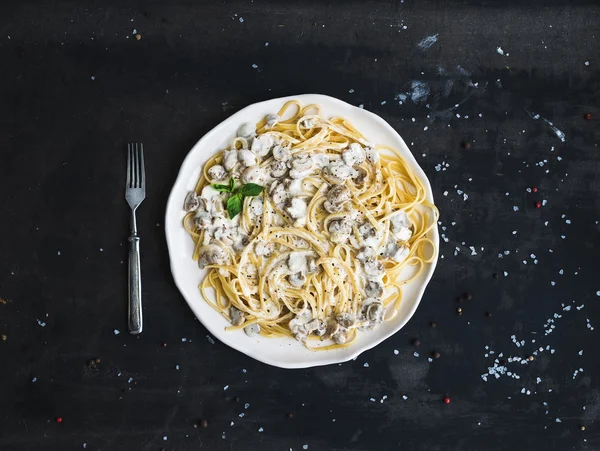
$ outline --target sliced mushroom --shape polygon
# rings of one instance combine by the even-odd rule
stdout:
[[[225,178],[226,174],[226,172],[223,166],[219,165],[215,165],[208,169],[208,175],[212,181],[219,181]]]
[[[368,280],[365,286],[364,292],[367,297],[374,297],[379,298],[382,296],[384,289],[383,283],[377,280]]]
[[[258,157],[251,151],[247,149],[240,149],[238,152],[238,159],[241,164],[245,167],[249,167],[256,166],[258,163]]]
[[[288,280],[291,285],[297,288],[301,287],[305,284],[307,279],[305,274],[301,272],[299,272],[288,276]]]
[[[279,205],[284,202],[290,197],[290,193],[286,189],[284,185],[277,182],[271,183],[270,192],[271,197],[275,203]]]
[[[224,249],[219,246],[215,244],[210,244],[200,247],[198,255],[198,264],[201,270],[208,265],[216,264],[220,265],[225,263],[227,259],[227,255]]]
[[[351,327],[355,324],[356,321],[355,316],[349,313],[341,313],[336,317],[336,321],[343,327],[347,329]]]
[[[230,171],[232,170],[237,163],[238,159],[238,151],[235,149],[230,149],[228,150],[224,150],[223,159],[222,163],[225,170]]]
[[[338,344],[345,344],[347,341],[348,337],[348,333],[349,332],[340,330],[335,334],[334,334],[332,338],[335,343]]]
[[[363,265],[364,265],[364,269],[366,274],[372,277],[379,277],[383,275],[385,271],[383,264],[379,260],[375,258],[370,258],[365,261]]]
[[[251,149],[254,154],[260,157],[264,157],[264,156],[268,155],[271,150],[276,143],[276,140],[274,136],[270,134],[264,134],[254,138],[251,147]]]
[[[314,171],[315,167],[314,161],[309,156],[305,155],[300,155],[292,160],[290,173],[290,177],[297,179],[302,179],[310,175]]]
[[[412,235],[411,223],[405,211],[404,210],[400,210],[390,217],[390,221],[392,226],[392,231],[394,235],[398,240],[403,241],[408,241]]]
[[[352,179],[356,185],[360,185],[364,184],[367,178],[368,173],[367,172],[364,168],[360,167],[356,168],[357,175]]]
[[[335,185],[328,191],[327,196],[327,200],[335,204],[339,204],[347,201],[351,199],[351,193],[348,187],[341,185]]]
[[[276,114],[268,114],[266,117],[266,123],[268,128],[272,128],[273,127],[280,121],[280,117]]]
[[[390,237],[386,245],[385,252],[385,256],[390,258],[395,261],[399,263],[403,262],[408,256],[410,252],[410,250],[407,246],[396,241]]]
[[[343,219],[338,219],[330,222],[328,226],[328,231],[331,233],[342,233],[349,234],[351,231],[350,225]]]
[[[282,161],[274,161],[270,166],[270,173],[271,177],[276,178],[280,178],[284,176],[287,172],[288,169],[286,164]]]
[[[367,307],[366,314],[366,318],[370,321],[377,323],[382,323],[385,312],[384,308],[382,303],[378,302],[374,302]]]
[[[196,211],[200,205],[200,202],[198,197],[194,191],[190,191],[186,196],[184,202],[184,210],[189,212]]]
[[[350,236],[351,232],[351,228],[347,221],[340,219],[331,221],[328,226],[328,230],[330,233],[330,238],[333,242],[342,244],[346,242]]]
[[[257,184],[262,185],[266,182],[266,176],[265,169],[258,166],[254,166],[248,168],[242,172],[241,177],[242,182],[246,184],[249,183],[253,183]]]
[[[344,206],[341,202],[340,204],[330,202],[329,200],[326,200],[323,205],[326,211],[330,213],[336,213],[340,212],[344,210]]]
[[[358,230],[360,234],[365,240],[371,237],[376,235],[376,230],[369,222],[365,222],[360,226]]]
[[[357,259],[364,263],[367,260],[375,257],[376,255],[376,251],[374,247],[370,246],[365,246],[357,255]]]
[[[247,122],[240,125],[240,126],[237,130],[237,136],[242,138],[247,139],[251,138],[255,133],[256,129],[254,124],[249,122]]]
[[[245,322],[245,318],[241,310],[237,309],[235,306],[231,306],[230,309],[229,314],[231,321],[231,322],[234,326],[238,326],[244,323]]]
[[[256,323],[254,323],[244,327],[244,331],[249,337],[253,337],[259,334],[260,334],[260,325]]]
[[[322,320],[316,318],[305,324],[305,326],[306,330],[310,333],[314,332],[318,335],[320,336],[324,334],[326,329],[325,324]]]
[[[360,144],[356,143],[351,143],[348,149],[344,150],[342,157],[346,165],[351,166],[357,165],[362,163],[365,159],[365,151]]]
[[[338,160],[332,163],[325,168],[324,175],[331,183],[338,184],[343,184],[347,180],[357,175],[357,171],[350,166],[343,163]]]
[[[325,332],[321,337],[322,340],[327,340],[329,339],[339,331],[340,327],[339,323],[334,319],[332,318],[327,318],[326,323],[326,328]]]
[[[278,161],[288,161],[291,157],[291,152],[289,148],[285,146],[282,146],[278,145],[273,148],[273,158]]]

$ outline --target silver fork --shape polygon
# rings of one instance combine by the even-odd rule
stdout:
[[[143,325],[142,316],[141,277],[140,264],[140,239],[137,233],[136,214],[136,210],[145,198],[145,172],[143,150],[143,144],[128,144],[127,175],[125,197],[131,209],[131,233],[128,239],[129,243],[129,293],[128,316],[128,325],[130,334],[138,334],[142,332]]]

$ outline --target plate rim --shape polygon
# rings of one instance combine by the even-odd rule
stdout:
[[[318,99],[360,112],[359,114],[365,114],[392,133],[402,144],[408,152],[411,165],[416,171],[424,185],[427,199],[434,204],[433,191],[429,180],[425,172],[417,162],[412,152],[402,137],[388,122],[378,115],[368,110],[355,106],[337,98],[322,94],[312,94],[308,93],[269,99],[250,104],[229,116],[203,135],[191,148],[181,163],[177,176],[168,196],[165,212],[165,235],[169,257],[169,263],[172,276],[178,290],[195,316],[207,330],[211,334],[220,341],[230,347],[256,360],[269,365],[286,369],[299,369],[341,363],[356,359],[360,354],[373,348],[394,335],[404,327],[413,316],[421,302],[425,291],[431,280],[436,269],[439,257],[439,234],[437,221],[431,231],[433,240],[436,246],[434,258],[430,265],[424,281],[417,290],[415,303],[403,320],[395,327],[382,336],[355,348],[350,354],[337,358],[333,357],[319,361],[281,362],[244,345],[227,337],[223,328],[203,319],[193,306],[193,302],[188,299],[182,286],[183,282],[177,275],[175,268],[175,260],[173,254],[175,250],[174,240],[170,228],[170,214],[179,199],[175,199],[179,186],[187,183],[183,179],[184,170],[195,153],[197,148],[202,148],[205,141],[210,141],[211,137],[222,127],[225,122],[233,121],[237,117],[242,117],[249,110],[263,103],[281,102],[281,105],[290,100],[299,100],[304,104],[319,103]],[[307,98],[312,98],[307,102],[303,102]]]

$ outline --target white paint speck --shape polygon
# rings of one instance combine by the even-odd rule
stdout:
[[[120,333],[120,331],[116,329],[113,331],[114,335],[119,335]]]
[[[252,68],[257,69],[258,67],[258,65],[254,64],[252,64]]]
[[[244,18],[243,17],[239,17],[239,22],[242,23],[244,22]]]
[[[263,427],[260,427],[258,430],[258,432],[263,432],[264,431]]]
[[[227,385],[223,387],[223,390],[226,391],[229,387],[229,385]]]
[[[369,366],[369,365],[366,361],[363,366],[363,367],[368,368]]]

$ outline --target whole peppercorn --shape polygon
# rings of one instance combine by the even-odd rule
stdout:
[[[471,142],[469,141],[463,141],[463,148],[466,150],[470,150],[472,146]]]
[[[433,322],[430,322],[430,326],[433,328],[437,327],[437,323],[435,321],[431,321]]]
[[[462,308],[458,307],[460,308],[457,308],[457,313],[459,316],[462,315]]]
[[[447,396],[443,398],[443,402],[446,404],[450,404],[451,401],[449,397],[448,398]]]
[[[591,120],[591,116],[592,117],[591,113],[587,112],[584,115],[584,119],[587,120]]]
[[[534,356],[532,355],[531,354],[528,358],[529,361],[533,361],[534,360]]]
[[[536,201],[534,205],[536,206],[534,207],[538,209],[541,208],[542,205],[540,201]]]
[[[415,338],[412,342],[412,343],[415,347],[419,347],[421,343],[420,340],[416,339]]]
[[[199,424],[201,428],[207,428],[208,426],[208,421],[205,419],[201,419],[203,420],[200,420]]]
[[[60,424],[61,423],[63,422],[63,418],[61,417],[57,417],[56,420],[56,422]]]
[[[436,351],[432,353],[432,356],[436,359],[440,358],[441,355],[440,352]]]

